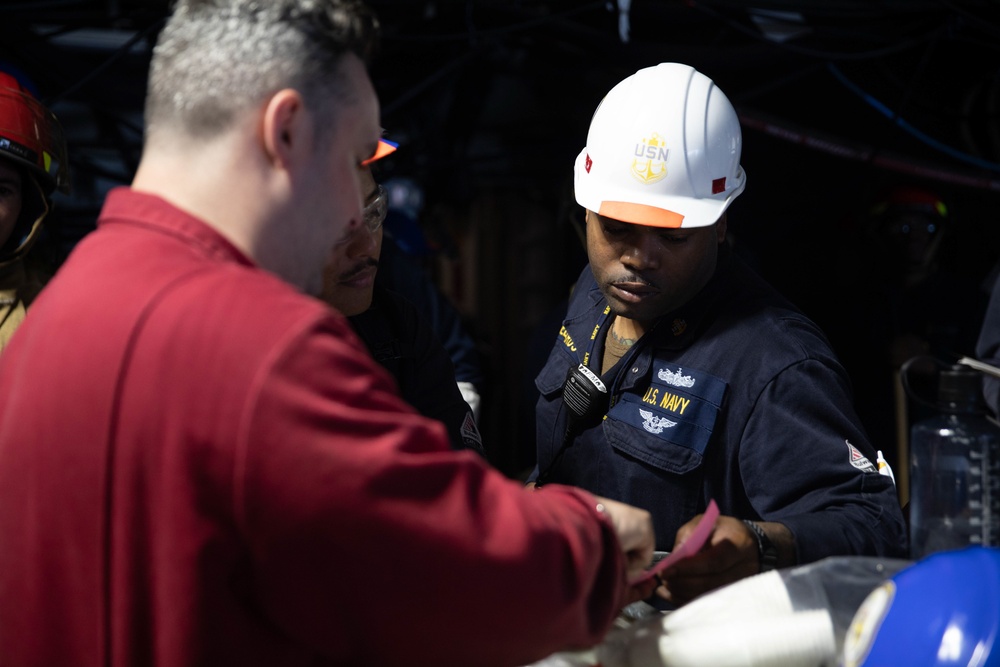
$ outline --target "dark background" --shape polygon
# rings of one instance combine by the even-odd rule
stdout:
[[[967,341],[992,281],[1000,240],[996,209],[1000,193],[1000,2],[817,0],[810,2],[663,1],[633,0],[627,10],[612,2],[542,1],[372,1],[384,24],[383,49],[371,72],[383,106],[383,126],[402,149],[383,163],[380,178],[413,178],[425,198],[417,226],[399,232],[419,233],[418,258],[460,311],[479,347],[487,379],[481,427],[495,464],[514,475],[532,464],[529,411],[532,373],[555,334],[550,323],[585,260],[571,188],[573,159],[583,146],[591,113],[607,89],[637,69],[665,61],[687,62],[714,79],[732,100],[743,122],[747,190],[729,211],[736,250],[826,329],[851,372],[864,416],[886,450],[894,446],[876,422],[892,411],[868,390],[884,380],[883,340],[878,337],[877,270],[863,216],[885,188],[902,183],[935,191],[950,207],[940,269],[951,282],[915,308],[930,315],[958,310]],[[165,0],[43,0],[12,2],[0,4],[0,64],[25,76],[66,127],[73,182],[72,195],[60,195],[47,240],[58,256],[90,230],[108,187],[129,183],[140,154],[144,85],[150,49],[169,6]],[[968,342],[950,351],[973,355]]]

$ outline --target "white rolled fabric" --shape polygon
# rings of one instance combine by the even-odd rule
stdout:
[[[748,619],[787,615],[793,612],[793,605],[783,580],[778,571],[773,570],[743,579],[704,595],[665,615],[663,622],[664,630],[671,633],[706,625],[714,625],[732,620],[740,622]]]
[[[832,621],[827,610],[812,610],[792,613],[784,616],[753,617],[742,620],[687,628],[681,632],[661,634],[658,638],[655,655],[651,653],[651,643],[647,641],[633,642],[629,662],[631,667],[769,667],[813,667],[836,664],[836,643]]]

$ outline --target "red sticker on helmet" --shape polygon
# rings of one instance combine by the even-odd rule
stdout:
[[[589,155],[589,152],[586,156],[585,161],[585,169],[587,173],[589,173],[591,169],[592,165],[592,160]]]
[[[725,191],[726,187],[726,177],[721,178],[713,179],[712,184],[712,194],[717,194]]]

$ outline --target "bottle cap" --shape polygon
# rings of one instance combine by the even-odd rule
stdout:
[[[938,383],[938,399],[943,410],[951,412],[974,413],[985,413],[986,408],[982,393],[981,375],[976,371],[963,365],[955,364],[940,372]]]

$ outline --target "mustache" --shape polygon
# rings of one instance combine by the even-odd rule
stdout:
[[[630,272],[613,277],[608,281],[610,285],[637,284],[652,288],[657,288],[656,284],[635,273]]]
[[[354,278],[366,270],[373,267],[377,270],[379,263],[375,258],[368,258],[353,265],[348,269],[339,275],[338,279],[342,281],[348,281]]]

